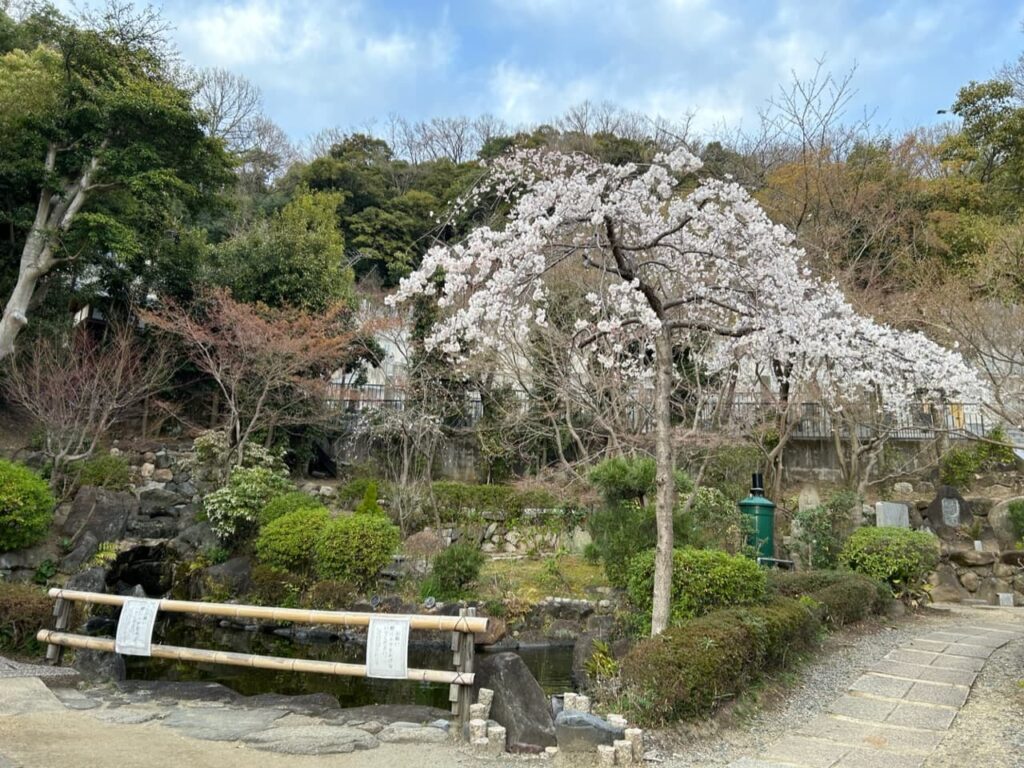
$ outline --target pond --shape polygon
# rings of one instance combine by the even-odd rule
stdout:
[[[203,681],[220,683],[244,695],[275,693],[288,695],[326,693],[336,696],[343,708],[376,704],[417,704],[448,708],[448,685],[277,671],[211,664],[126,656],[128,679],[176,681]],[[366,646],[352,641],[297,642],[290,637],[196,624],[172,618],[159,621],[153,641],[165,644],[238,652],[354,663],[364,663]],[[525,647],[517,651],[547,694],[574,690],[571,675],[573,649],[571,645]],[[451,651],[444,645],[411,642],[409,648],[409,667],[451,670]]]

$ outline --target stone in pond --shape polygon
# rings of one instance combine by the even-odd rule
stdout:
[[[520,656],[514,653],[505,652],[478,656],[479,664],[475,673],[474,689],[489,688],[495,692],[491,708],[491,718],[506,728],[509,752],[542,753],[545,747],[556,745],[555,727],[551,715],[548,698]]]
[[[598,745],[612,745],[617,740],[625,739],[625,728],[612,724],[600,717],[593,714],[570,710],[562,710],[555,719],[555,728],[558,745],[560,752],[595,752]]]

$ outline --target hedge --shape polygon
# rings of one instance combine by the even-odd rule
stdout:
[[[681,623],[635,646],[621,663],[623,704],[641,724],[656,725],[710,715],[721,700],[733,697],[766,672],[786,665],[791,653],[809,649],[825,624],[840,627],[881,611],[892,598],[886,586],[863,575],[845,571],[812,571],[787,574],[773,572],[768,582],[775,595],[767,605],[718,610]]]
[[[752,560],[741,556],[733,556],[719,550],[702,550],[678,547],[673,553],[672,600],[670,623],[675,624],[725,606],[753,605],[763,601],[766,594],[766,572]],[[654,565],[654,550],[649,550],[630,561],[628,572],[628,593],[638,615],[649,619],[652,608]]]
[[[636,645],[621,663],[622,703],[639,723],[646,726],[659,726],[682,719],[691,719],[709,715],[722,700],[734,697],[766,671],[783,666],[792,655],[811,647],[821,627],[815,608],[806,601],[778,597],[768,605],[719,610],[702,617],[686,621]]]
[[[387,517],[375,515],[351,515],[330,520],[324,525],[316,539],[315,548],[315,570],[320,579],[344,582],[361,589],[367,589],[374,583],[379,572],[391,562],[393,553],[397,550],[400,542],[399,528],[393,525]]]

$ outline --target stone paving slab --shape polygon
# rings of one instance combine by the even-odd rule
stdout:
[[[916,682],[904,698],[906,701],[947,706],[959,708],[965,703],[970,689],[966,686],[927,682]]]
[[[898,750],[926,754],[932,751],[943,738],[943,734],[938,732],[900,727],[886,723],[868,722],[849,718],[833,716],[819,716],[803,727],[797,732],[810,736],[819,736],[826,733],[830,740],[855,748],[867,748],[883,751]]]
[[[790,762],[809,768],[831,768],[845,755],[850,751],[850,747],[832,742],[801,736],[788,736],[775,743],[765,754],[766,759],[786,762]]]
[[[910,691],[914,684],[912,681],[870,673],[862,676],[851,686],[851,690],[888,698],[901,699]]]
[[[976,678],[977,673],[972,671],[911,664],[902,662],[882,660],[871,666],[870,671],[890,676],[911,680],[971,686]]]
[[[856,749],[850,751],[830,768],[883,768],[920,768],[928,757],[924,755],[914,755],[889,753],[884,755],[884,761],[877,751]]]
[[[887,724],[937,731],[944,731],[948,729],[958,712],[957,708],[924,704],[912,702],[904,702],[898,704],[894,710],[886,719]]]
[[[935,658],[930,662],[930,666],[939,668],[968,670],[976,672],[980,671],[984,665],[985,659],[979,658],[941,654],[935,654]]]
[[[728,768],[920,768],[941,741],[967,699],[978,672],[995,649],[1024,635],[1009,626],[972,622],[946,630],[929,632],[886,654],[850,686],[850,690],[830,705],[828,714],[817,718],[774,744],[761,755],[732,762]]]
[[[829,707],[829,713],[854,718],[858,720],[874,722],[884,722],[897,706],[897,702],[888,699],[853,695],[847,694],[838,699]]]

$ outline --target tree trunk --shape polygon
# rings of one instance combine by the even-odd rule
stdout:
[[[42,189],[33,225],[23,249],[17,281],[5,307],[0,324],[0,361],[13,353],[16,338],[28,321],[28,314],[37,282],[57,264],[49,237],[67,231],[86,200],[92,179],[99,168],[99,158],[93,157],[87,162],[78,178],[66,184],[59,194],[47,186]],[[50,174],[54,171],[58,150],[56,145],[50,144],[43,168]],[[104,140],[101,149],[107,146]]]
[[[671,438],[672,350],[667,331],[663,330],[657,336],[655,342],[656,371],[655,386],[655,412],[656,506],[657,544],[656,549],[653,593],[652,636],[661,633],[668,625],[671,607],[673,556],[673,516],[676,494],[674,484],[674,455]]]

